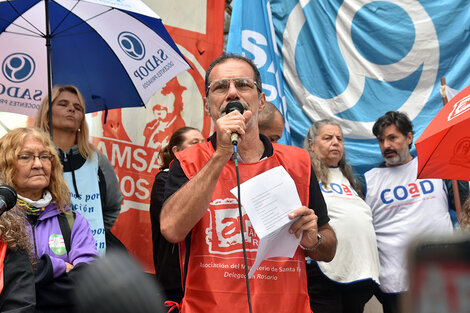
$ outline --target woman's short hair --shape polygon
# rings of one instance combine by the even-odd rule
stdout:
[[[89,141],[89,129],[85,118],[86,108],[85,101],[83,97],[78,88],[72,85],[63,85],[65,86],[58,85],[53,88],[51,93],[52,105],[59,96],[62,92],[66,91],[71,93],[77,95],[79,100],[79,104],[82,110],[83,114],[83,118],[80,124],[79,130],[77,133],[77,142],[79,151],[82,156],[86,159],[92,158],[92,152],[97,150]],[[36,116],[35,126],[40,129],[46,133],[50,133],[49,116],[49,97],[47,96],[43,100]]]
[[[67,184],[64,178],[62,167],[58,154],[49,137],[49,135],[36,128],[16,128],[4,135],[0,140],[0,176],[3,183],[15,187],[13,182],[16,172],[17,164],[18,160],[17,156],[23,148],[26,137],[30,136],[40,141],[52,156],[51,163],[51,171],[49,185],[47,189],[51,193],[53,201],[57,203],[59,209],[64,211],[64,208],[70,204],[70,195]]]

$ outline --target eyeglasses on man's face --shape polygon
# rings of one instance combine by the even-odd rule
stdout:
[[[39,159],[41,163],[51,162],[53,156],[52,155],[47,153],[44,153],[39,155],[27,154],[21,154],[17,156],[20,163],[25,164],[33,163],[36,157],[37,158]]]
[[[260,88],[254,80],[249,78],[232,78],[226,79],[217,80],[211,83],[208,87],[208,94],[212,93],[216,95],[226,95],[229,89],[232,82],[237,90],[241,93],[249,92],[255,88],[260,92],[261,92]]]

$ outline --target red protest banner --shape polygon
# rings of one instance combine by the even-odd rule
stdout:
[[[147,272],[154,273],[152,253],[152,240],[149,211],[150,194],[155,176],[158,172],[158,155],[161,148],[167,144],[172,133],[181,126],[191,126],[200,129],[205,137],[209,136],[212,128],[210,118],[204,114],[203,100],[204,96],[204,80],[205,70],[213,59],[222,53],[223,44],[224,11],[225,5],[223,1],[207,0],[203,6],[199,4],[193,8],[177,8],[177,3],[172,5],[164,5],[147,2],[162,18],[166,28],[182,53],[191,65],[191,69],[179,75],[154,95],[145,108],[118,109],[110,110],[104,123],[105,112],[95,113],[92,118],[92,142],[108,157],[116,172],[124,199],[121,212],[112,230],[115,235],[124,243],[130,252],[140,260]],[[167,24],[167,19],[172,25]]]

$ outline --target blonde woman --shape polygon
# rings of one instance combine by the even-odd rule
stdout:
[[[87,220],[78,213],[74,214],[73,222],[64,226],[62,222],[69,223],[64,218],[70,211],[70,194],[64,179],[59,157],[47,134],[33,128],[17,128],[4,135],[0,140],[0,178],[4,183],[13,187],[18,195],[16,207],[23,212],[27,219],[27,230],[34,245],[39,262],[36,273],[36,292],[37,312],[65,312],[72,309],[71,292],[73,288],[73,278],[78,274],[78,269],[94,260],[97,256],[96,243],[93,237]]]
[[[44,99],[36,117],[35,126],[49,134],[49,114],[52,114],[53,141],[57,148],[64,171],[64,175],[70,190],[72,207],[74,211],[80,212],[89,222],[96,241],[98,250],[101,255],[105,253],[107,245],[123,245],[111,234],[110,229],[113,225],[121,209],[122,196],[117,178],[113,168],[106,156],[98,151],[89,141],[89,132],[85,117],[85,104],[83,96],[74,85],[55,86],[52,91],[52,113],[49,112],[48,97]]]

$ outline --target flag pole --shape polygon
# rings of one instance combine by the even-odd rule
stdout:
[[[49,116],[49,124],[51,141],[53,138],[53,129],[52,122],[53,124],[52,115],[52,77],[52,72],[51,49],[51,39],[50,28],[49,5],[49,0],[45,0],[45,14],[46,32],[45,37],[46,41],[47,61],[47,74],[48,94]]]
[[[452,183],[452,187],[457,218],[457,219],[460,225],[461,213],[461,206],[458,182],[458,181],[453,179],[451,181]],[[448,100],[446,92],[446,81],[445,77],[441,77],[441,86],[440,91],[442,99],[443,105],[444,106],[447,104]]]

